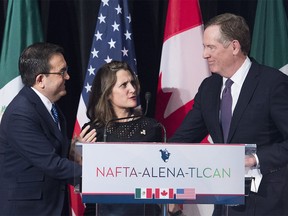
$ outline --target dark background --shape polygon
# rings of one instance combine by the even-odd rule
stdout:
[[[68,121],[68,134],[72,137],[78,106],[79,100],[90,54],[91,47],[100,4],[101,0],[38,0],[39,4],[45,39],[45,41],[58,44],[64,47],[69,68],[70,80],[66,84],[68,94],[58,102]],[[128,0],[132,17],[132,24],[134,41],[137,60],[137,69],[139,78],[141,85],[141,101],[145,101],[144,96],[147,91],[151,92],[152,96],[149,107],[148,116],[154,117],[155,109],[156,93],[160,63],[163,38],[168,0]],[[242,16],[246,19],[252,34],[257,4],[257,0],[199,0],[202,14],[202,18],[204,23],[213,16],[226,12],[234,13]],[[7,4],[7,0],[0,0],[0,40],[2,43],[5,21]],[[286,15],[288,8],[288,0],[283,0],[286,8]]]

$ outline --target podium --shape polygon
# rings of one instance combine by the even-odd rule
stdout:
[[[161,143],[144,143],[140,142],[134,143],[108,143],[100,142],[96,143],[76,143],[76,153],[81,154],[83,169],[81,190],[83,203],[114,203],[163,204],[214,204],[235,205],[244,204],[245,200],[245,184],[249,184],[249,180],[245,178],[245,169],[244,165],[245,155],[255,151],[257,145],[241,144],[229,144]]]

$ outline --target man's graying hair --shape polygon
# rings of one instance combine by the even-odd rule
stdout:
[[[250,32],[249,28],[244,18],[241,16],[229,13],[225,13],[215,17],[210,20],[205,24],[204,29],[208,28],[210,26],[216,25],[220,26],[221,39],[220,37],[218,41],[224,45],[227,44],[233,40],[238,40],[241,46],[241,49],[244,55],[248,55],[250,48],[251,45]]]

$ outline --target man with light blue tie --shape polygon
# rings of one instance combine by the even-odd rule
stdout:
[[[193,108],[187,115],[181,125],[169,141],[176,142],[200,143],[209,133],[214,143],[228,143],[257,144],[257,153],[245,158],[245,167],[259,167],[263,176],[257,193],[251,192],[245,201],[245,205],[229,207],[228,211],[220,205],[216,205],[213,215],[243,215],[256,216],[287,215],[285,208],[288,204],[288,173],[287,169],[288,159],[288,77],[278,70],[259,64],[248,56],[250,49],[250,35],[249,28],[243,17],[227,13],[216,16],[205,24],[203,43],[204,47],[203,56],[207,61],[212,75],[203,81],[194,100]]]
[[[19,59],[19,70],[24,86],[18,94],[12,101],[6,109],[1,121],[0,130],[0,203],[1,215],[69,215],[67,183],[73,184],[79,183],[82,173],[82,169],[80,165],[68,159],[70,144],[66,134],[66,124],[63,113],[55,106],[55,102],[66,94],[65,83],[70,78],[67,70],[67,66],[64,56],[63,49],[57,45],[46,43],[36,43],[26,48],[22,53]],[[50,110],[54,107],[53,114]]]

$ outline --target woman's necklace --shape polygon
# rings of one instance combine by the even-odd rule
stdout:
[[[129,117],[131,118],[127,118],[126,121],[127,122],[133,121],[134,119],[134,114],[131,114]]]
[[[121,120],[118,121],[120,122],[129,122],[134,120],[134,114],[132,114],[128,113],[130,114],[126,117],[122,117],[124,118]]]

